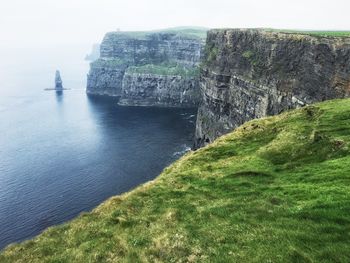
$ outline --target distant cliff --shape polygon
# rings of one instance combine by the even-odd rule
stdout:
[[[147,74],[127,72],[124,76],[122,85],[123,87],[121,97],[119,101],[119,105],[151,106],[162,106],[166,107],[170,106],[193,107],[198,105],[200,99],[198,75],[192,76],[170,75],[163,75],[148,73]]]
[[[350,95],[350,38],[344,37],[328,37],[321,35],[310,35],[298,33],[285,33],[262,30],[249,29],[245,30],[237,29],[209,31],[204,52],[200,80],[202,102],[198,112],[196,128],[196,147],[200,147],[212,141],[219,136],[228,132],[249,120],[279,113],[285,110],[328,99],[346,97]]]
[[[86,55],[85,60],[89,61],[93,61],[98,59],[100,55],[100,44],[94,44],[92,47],[92,49],[90,53]]]
[[[174,30],[150,32],[115,32],[107,33],[102,42],[100,48],[100,58],[92,63],[88,76],[87,89],[87,94],[116,96],[120,97],[120,105],[157,106],[193,107],[198,105],[200,97],[199,92],[199,66],[202,48],[204,44],[205,30],[187,30]]]

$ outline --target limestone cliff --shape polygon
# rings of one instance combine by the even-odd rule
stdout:
[[[159,75],[153,74],[131,73],[125,73],[123,80],[123,87],[121,97],[119,101],[119,105],[146,106],[151,106],[174,107],[181,105],[181,107],[192,107],[198,105],[200,97],[199,90],[199,81],[197,76],[190,77],[186,77],[178,75]]]
[[[342,37],[327,37],[293,33],[285,33],[254,29],[230,29],[226,30],[212,30],[208,32],[201,71],[200,84],[202,99],[202,103],[198,111],[196,130],[196,147],[202,146],[212,141],[219,136],[228,132],[249,120],[279,113],[285,110],[302,106],[306,104],[333,98],[342,98],[350,95],[350,38]]]
[[[173,31],[141,32],[115,32],[107,33],[102,42],[100,48],[100,58],[91,64],[87,85],[87,93],[91,94],[116,96],[120,97],[120,105],[134,105],[188,107],[193,107],[198,105],[199,101],[199,67],[201,52],[204,42],[205,31],[202,30],[194,34],[192,30],[191,33],[175,30]]]
[[[90,94],[99,95],[120,96],[121,92],[122,82],[126,69],[128,65],[112,58],[110,59],[99,59],[95,61],[90,64],[90,71],[88,75],[87,88],[87,93]]]

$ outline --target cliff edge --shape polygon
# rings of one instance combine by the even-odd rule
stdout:
[[[261,29],[222,29],[222,30],[209,30],[204,51],[201,67],[200,84],[202,100],[197,116],[196,133],[196,148],[211,142],[216,138],[230,131],[249,120],[277,114],[287,109],[295,108],[316,102],[336,98],[343,98],[350,95],[350,37],[334,37],[323,34],[305,34],[294,32],[279,32]]]

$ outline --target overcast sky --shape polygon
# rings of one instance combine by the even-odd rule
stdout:
[[[1,38],[0,45],[7,46],[37,46],[53,44],[71,44],[100,42],[105,32],[119,28],[123,30],[143,30],[164,28],[178,26],[202,26],[211,28],[228,27],[263,27],[301,29],[329,29],[350,30],[350,0],[200,0],[74,0],[1,0],[0,7],[0,28]]]

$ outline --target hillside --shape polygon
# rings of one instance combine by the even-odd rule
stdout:
[[[0,254],[0,262],[283,262],[350,262],[350,256],[350,106],[350,99],[330,101],[305,107],[276,116],[248,122],[234,131],[220,138],[210,145],[199,150],[188,154],[169,167],[155,180],[121,196],[113,197],[89,213],[85,213],[69,223],[51,228],[32,240],[9,247]]]

